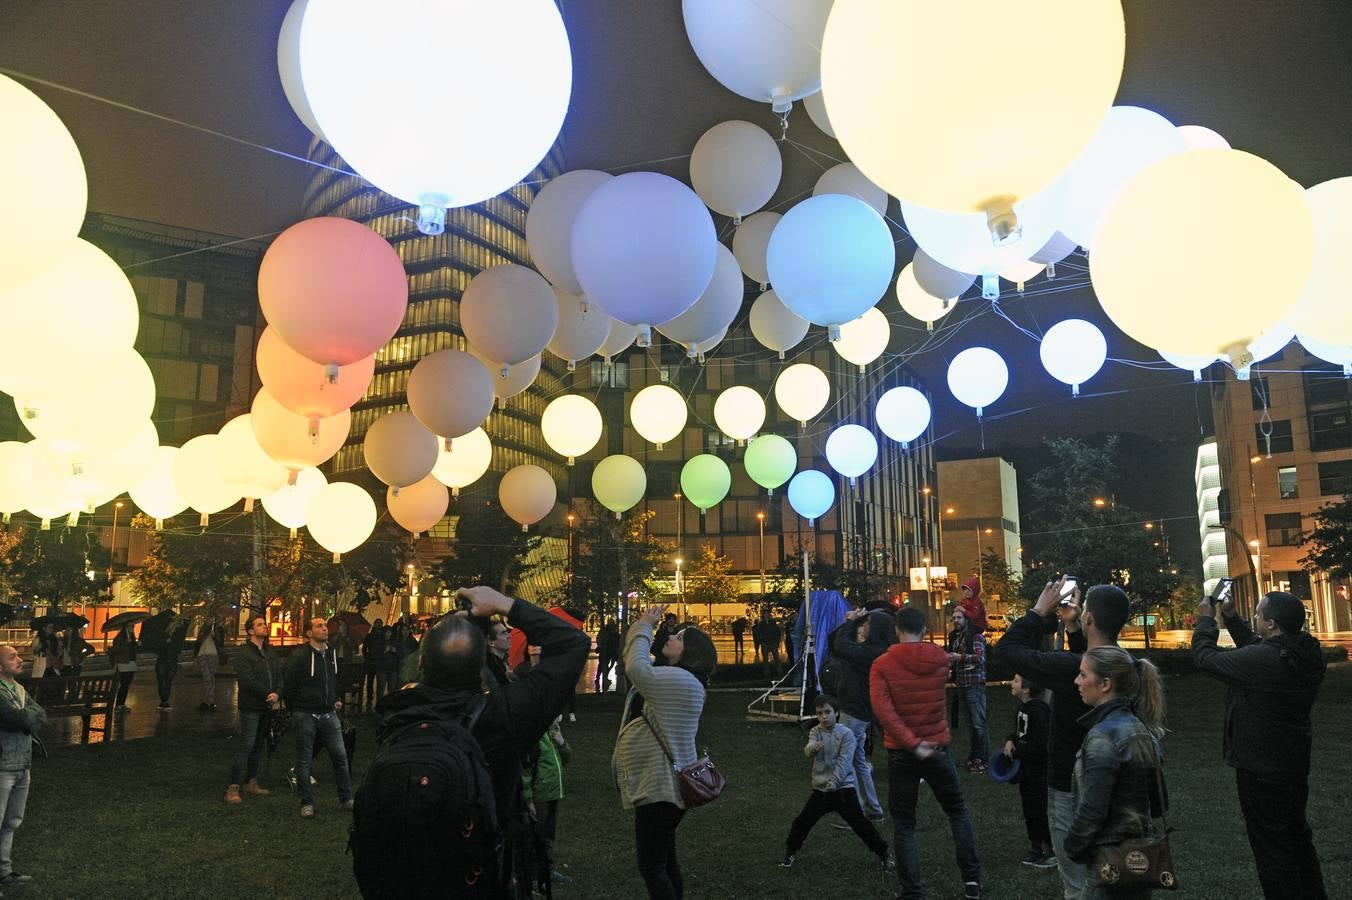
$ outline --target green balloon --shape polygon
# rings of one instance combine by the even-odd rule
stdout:
[[[797,454],[792,444],[785,438],[771,433],[753,439],[747,446],[744,459],[744,465],[748,474],[755,483],[771,491],[786,483],[792,477],[797,465]]]
[[[716,456],[709,454],[700,454],[687,461],[681,471],[680,481],[683,495],[703,512],[721,502],[727,495],[731,486],[731,473],[726,463]]]

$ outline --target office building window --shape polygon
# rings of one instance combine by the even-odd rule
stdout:
[[[1290,420],[1276,420],[1268,423],[1267,434],[1262,423],[1255,424],[1255,430],[1256,452],[1260,454],[1292,452],[1294,447]]]
[[[1352,460],[1318,463],[1319,486],[1321,495],[1337,495],[1352,494]]]
[[[1250,379],[1251,399],[1252,410],[1260,410],[1268,408],[1271,404],[1271,397],[1267,377],[1254,377]]]
[[[629,374],[627,362],[619,361],[613,361],[608,367],[603,360],[591,360],[591,387],[609,387],[627,389],[629,385]]]
[[[1352,447],[1352,408],[1344,406],[1340,408],[1323,410],[1310,410],[1309,415],[1310,445],[1313,451],[1337,450]]]
[[[1300,513],[1265,514],[1265,519],[1268,546],[1299,546],[1301,542],[1302,525]]]
[[[1294,499],[1299,497],[1298,480],[1298,471],[1296,466],[1288,466],[1278,468],[1278,479],[1279,495],[1281,499]]]

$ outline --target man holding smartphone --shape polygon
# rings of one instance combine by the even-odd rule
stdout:
[[[1224,761],[1235,769],[1239,800],[1264,897],[1321,900],[1327,896],[1307,816],[1312,737],[1311,711],[1325,670],[1323,648],[1304,628],[1306,612],[1302,601],[1290,593],[1275,591],[1264,596],[1256,609],[1252,629],[1237,613],[1228,593],[1229,579],[1223,579],[1215,597],[1202,599],[1191,645],[1196,667],[1228,685],[1223,740]],[[1215,608],[1222,599],[1221,610],[1236,649],[1219,650]]]

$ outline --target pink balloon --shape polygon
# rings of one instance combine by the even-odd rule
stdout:
[[[258,281],[260,303],[264,316],[286,344],[313,362],[330,367],[349,365],[374,354],[394,335],[404,317],[408,294],[407,278],[397,253],[383,237],[362,224],[344,218],[322,217],[302,221],[284,231],[273,243],[263,258]]]
[[[268,327],[262,332],[257,349],[257,366],[260,379],[279,403],[292,412],[312,419],[328,417],[348,409],[363,396],[373,376],[375,364],[375,356],[369,356],[338,369],[336,380],[330,384],[325,366],[314,362],[291,348],[272,327]]]

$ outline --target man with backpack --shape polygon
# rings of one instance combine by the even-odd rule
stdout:
[[[364,897],[452,896],[467,898],[529,898],[533,867],[545,862],[531,830],[522,788],[522,761],[547,731],[581,675],[591,644],[586,635],[570,624],[534,606],[483,586],[459,590],[458,596],[469,604],[469,614],[444,617],[422,642],[418,684],[385,697],[378,705],[380,749],[358,792],[351,844],[356,878]],[[486,628],[495,615],[523,631],[529,644],[541,647],[540,662],[520,679],[485,690]]]

